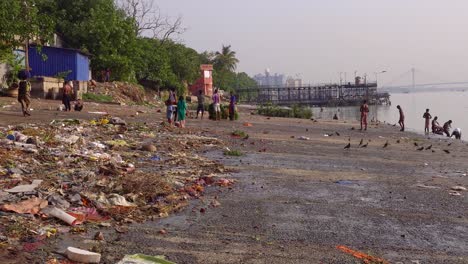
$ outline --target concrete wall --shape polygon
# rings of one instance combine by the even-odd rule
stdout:
[[[0,63],[0,88],[5,87],[5,88],[7,87],[6,80],[6,75],[8,71],[8,66],[6,64]]]
[[[62,98],[62,94],[63,80],[55,78],[49,77],[41,77],[35,78],[30,80],[31,84],[31,97],[34,98],[48,99],[61,100]],[[87,81],[73,81],[74,95],[72,100],[81,99],[83,94],[87,92]]]

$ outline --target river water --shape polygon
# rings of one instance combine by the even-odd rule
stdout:
[[[440,125],[449,120],[453,120],[452,128],[461,128],[465,138],[468,133],[468,92],[421,92],[419,93],[399,93],[391,94],[392,106],[370,106],[369,121],[373,119],[388,122],[386,123],[394,124],[398,122],[399,116],[397,105],[402,107],[405,114],[405,124],[408,130],[424,133],[424,120],[422,117],[426,108],[429,108],[432,116],[438,116]],[[331,119],[336,112],[340,120],[360,120],[360,116],[359,107],[329,107],[323,108],[322,112],[320,108],[313,108],[314,118],[321,119]]]

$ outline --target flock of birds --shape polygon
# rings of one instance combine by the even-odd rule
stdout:
[[[413,142],[414,146],[417,147],[416,151],[432,150],[432,152],[434,152],[436,151],[432,149],[433,145],[426,146],[426,147],[422,145],[420,146],[417,142]],[[367,148],[371,140],[368,140],[364,145],[364,139],[361,139],[358,145],[359,148]],[[343,148],[347,150],[351,148],[351,139],[349,136],[348,143],[348,144]],[[390,146],[391,145],[388,140],[387,140],[383,146],[382,147],[382,148],[386,148]],[[452,153],[449,151],[451,150],[443,149],[444,152],[448,154]],[[395,141],[397,142],[395,143],[400,144],[401,142],[401,140],[399,139]],[[449,143],[448,146],[451,146],[452,144],[453,143]],[[334,132],[338,135],[340,134],[338,132]]]

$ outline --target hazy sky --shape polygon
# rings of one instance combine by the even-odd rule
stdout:
[[[262,72],[267,68],[274,72],[292,75],[301,74],[304,81],[319,82],[339,81],[339,72],[347,72],[348,82],[357,70],[359,76],[366,72],[371,80],[375,80],[374,72],[387,70],[388,72],[379,76],[379,80],[388,83],[399,84],[399,76],[415,66],[417,83],[444,81],[468,81],[468,0],[281,0],[238,0],[234,1],[220,0],[158,0],[158,5],[163,13],[174,16],[181,15],[188,30],[180,37],[183,43],[199,51],[210,50],[219,50],[223,44],[230,44],[240,60],[238,71],[244,71],[251,75]],[[411,83],[411,74],[405,74],[403,83]]]

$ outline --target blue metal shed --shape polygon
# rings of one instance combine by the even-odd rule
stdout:
[[[78,50],[44,46],[39,48],[35,46],[31,46],[29,49],[29,63],[31,70],[31,76],[38,76],[55,77],[62,73],[70,71],[70,73],[64,78],[67,80],[86,81],[90,80],[89,71],[90,63],[88,55]]]

